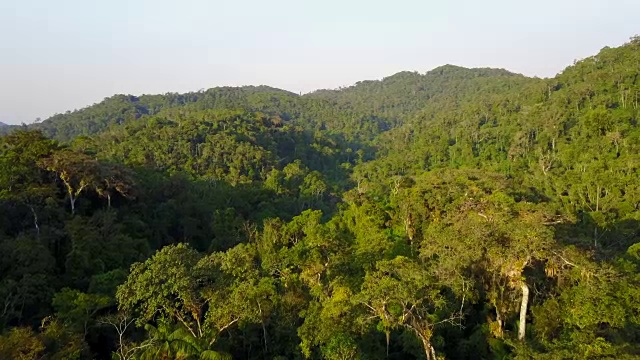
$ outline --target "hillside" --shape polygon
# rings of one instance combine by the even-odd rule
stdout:
[[[112,126],[119,125],[136,120],[145,115],[153,115],[164,109],[179,107],[202,110],[207,109],[243,109],[251,111],[277,112],[287,108],[286,104],[297,95],[286,91],[264,86],[248,86],[239,88],[223,87],[195,93],[135,96],[131,95],[115,95],[91,106],[71,112],[55,115],[31,127],[42,131],[49,136],[62,140],[68,140],[81,135],[92,135],[103,131]]]
[[[364,81],[342,90],[321,90],[302,96],[266,86],[233,88],[227,87],[215,88],[195,93],[135,96],[131,95],[116,95],[83,109],[56,115],[30,127],[41,130],[47,135],[65,142],[79,135],[93,135],[114,127],[148,116],[152,116],[165,109],[182,108],[193,110],[207,110],[226,109],[259,112],[281,117],[285,121],[296,120],[299,124],[308,128],[335,131],[354,137],[371,139],[378,134],[401,124],[404,120],[430,104],[440,96],[464,97],[477,92],[485,83],[494,81],[498,86],[488,91],[502,91],[501,86],[512,87],[535,81],[500,69],[469,69],[448,65],[433,70],[423,75],[416,73],[402,72],[378,81]]]
[[[637,36],[619,48],[605,48],[548,79],[530,78],[499,69],[470,69],[446,65],[424,73],[406,72],[336,90],[320,90],[302,96],[270,87],[215,88],[195,93],[155,95],[116,95],[86,108],[54,116],[38,124],[13,129],[0,138],[0,311],[0,358],[81,359],[85,358],[286,359],[632,359],[640,357],[640,107],[640,40]]]
[[[5,135],[13,131],[17,128],[17,126],[3,123],[0,123],[0,136]]]

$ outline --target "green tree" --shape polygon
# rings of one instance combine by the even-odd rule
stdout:
[[[436,326],[448,323],[454,324],[458,323],[461,315],[451,308],[451,304],[443,293],[442,289],[436,278],[414,261],[405,257],[398,257],[392,260],[378,262],[374,271],[367,273],[360,293],[353,299],[365,307],[368,313],[367,319],[375,318],[379,321],[382,329],[387,332],[400,327],[406,328],[414,333],[420,340],[423,346],[423,350],[428,360],[436,359],[436,353],[432,343],[432,338]]]
[[[8,359],[29,360],[41,357],[45,349],[45,347],[41,340],[36,336],[30,328],[19,328],[17,327],[12,329],[6,334],[0,335],[0,357]]]
[[[72,214],[75,214],[75,208],[77,199],[82,192],[94,186],[98,178],[99,171],[98,162],[87,155],[67,150],[62,150],[52,154],[51,156],[42,160],[41,163],[44,169],[55,173],[63,183],[68,196]]]
[[[95,320],[96,314],[101,310],[113,305],[113,301],[109,296],[83,293],[77,290],[67,288],[63,288],[60,292],[56,293],[53,298],[53,306],[59,319],[71,327],[76,327],[82,331],[85,336],[87,335],[89,328]]]

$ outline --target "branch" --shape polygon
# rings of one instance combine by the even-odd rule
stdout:
[[[219,329],[219,332],[221,332],[225,330],[234,324],[239,321],[239,319],[241,318],[237,317],[236,318],[227,324],[223,326]]]
[[[553,251],[552,253],[559,257],[562,261],[563,260],[566,265],[569,265],[575,267],[579,267],[579,266],[569,261],[557,252]]]
[[[151,341],[137,346],[132,347],[131,349],[127,350],[125,354],[124,353],[125,359],[122,360],[124,360],[128,359],[130,356],[134,354],[138,351],[142,349],[150,346],[154,344],[154,343],[155,342]]]
[[[375,313],[377,312],[375,308],[372,307],[372,306],[365,302],[360,302],[367,307],[372,311]]]
[[[403,322],[404,322],[408,315],[414,316],[413,312],[416,306],[415,303],[411,306],[411,308],[403,312],[402,321]]]
[[[143,345],[130,349],[125,352],[125,346],[126,340],[124,339],[124,335],[129,326],[134,322],[135,318],[128,319],[127,315],[122,315],[118,322],[118,318],[108,317],[98,320],[98,323],[111,325],[115,329],[118,334],[118,356],[123,360],[127,360],[132,355],[131,351],[136,351],[137,349],[151,345],[152,344]]]
[[[462,322],[455,322],[455,320],[461,320],[461,314],[457,314],[459,315],[453,315],[448,318],[442,320],[434,323],[430,326],[434,327],[441,324],[445,323],[449,323],[453,325],[457,325],[462,326],[461,323]]]
[[[490,218],[484,214],[479,212],[478,211],[478,215],[484,218],[485,220],[490,221]]]
[[[462,285],[463,285],[462,288],[463,294],[461,302],[460,312],[460,316],[462,316],[463,312],[463,308],[466,295],[466,287],[464,279],[463,278]]]
[[[372,315],[368,317],[367,316],[366,321],[372,320],[370,319],[378,318],[378,315]]]
[[[234,324],[239,321],[239,319],[241,318],[237,317],[235,319],[218,329],[218,334],[222,333],[225,330]],[[213,343],[217,340],[217,336],[213,336],[210,342],[209,341],[209,346],[213,345]]]
[[[186,328],[193,336],[193,337],[197,339],[198,337],[191,327],[190,327],[177,310],[173,311],[168,311],[168,310],[165,305],[163,307],[167,313],[174,313],[174,314],[176,317]]]

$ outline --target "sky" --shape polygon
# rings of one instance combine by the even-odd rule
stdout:
[[[605,46],[619,46],[640,31],[640,0],[437,0],[180,0],[118,0],[100,1],[78,0],[0,0],[0,121],[17,124],[88,106],[116,93],[133,95],[196,91],[218,86],[269,85],[302,94],[317,89],[347,86],[361,80],[378,79],[406,70],[424,72],[441,65],[452,64],[468,67],[496,67],[531,76],[551,77],[578,59],[593,55]]]

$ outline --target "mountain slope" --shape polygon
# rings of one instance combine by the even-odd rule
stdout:
[[[493,164],[498,168],[504,168],[508,162],[525,153],[556,151],[559,145],[578,141],[577,136],[583,138],[599,138],[603,136],[624,136],[628,132],[635,131],[639,108],[640,94],[640,80],[638,74],[638,65],[640,61],[640,46],[637,40],[615,49],[605,48],[597,55],[583,60],[567,68],[553,79],[527,81],[519,86],[512,83],[492,81],[483,84],[485,88],[476,88],[472,95],[460,101],[452,101],[442,98],[432,102],[404,124],[380,138],[379,144],[383,151],[394,156],[393,163],[398,166],[424,170],[435,166],[468,165],[476,166]],[[621,144],[625,141],[621,138],[614,141]],[[591,147],[586,140],[584,146]]]
[[[597,241],[602,248],[625,249],[633,240],[620,233],[628,230],[616,228],[621,218],[638,218],[640,205],[640,189],[636,180],[640,174],[640,127],[638,123],[640,116],[640,43],[637,39],[619,48],[605,48],[598,54],[576,63],[554,78],[528,84],[517,91],[494,95],[482,90],[470,101],[437,103],[440,107],[428,106],[404,124],[381,135],[375,142],[379,150],[375,160],[356,167],[356,178],[392,188],[397,177],[412,177],[427,171],[443,168],[470,168],[498,172],[540,191],[566,213],[575,216],[586,240],[598,232]]]
[[[310,121],[316,128],[336,130],[345,133],[355,133],[366,139],[371,139],[381,133],[400,125],[423,109],[432,106],[437,106],[442,100],[451,101],[461,101],[476,94],[481,89],[494,93],[502,93],[506,91],[515,91],[526,84],[538,81],[500,69],[470,69],[449,65],[445,65],[423,74],[415,72],[401,72],[378,81],[362,81],[350,87],[334,90],[321,90],[305,95],[306,98],[326,101],[331,108],[344,115],[319,124],[317,118]]]
[[[52,116],[41,123],[32,125],[32,128],[39,129],[49,136],[61,140],[69,140],[76,136],[96,134],[110,127],[137,120],[142,116],[155,114],[164,109],[179,107],[185,107],[195,109],[242,109],[272,113],[283,111],[286,118],[286,111],[281,109],[288,109],[288,105],[296,95],[286,91],[265,86],[248,86],[239,88],[229,87],[214,88],[203,92],[198,92],[181,94],[149,95],[136,96],[128,95],[115,95],[97,104],[78,110]]]
[[[64,114],[58,114],[30,127],[41,130],[49,136],[66,142],[76,136],[97,134],[111,127],[136,120],[148,115],[153,115],[164,109],[175,108],[186,108],[194,110],[217,109],[229,109],[262,112],[271,115],[277,115],[285,121],[294,120],[306,128],[318,130],[328,130],[345,134],[350,138],[371,139],[380,133],[395,127],[432,102],[434,97],[442,96],[465,97],[483,87],[485,82],[510,83],[491,90],[496,91],[509,90],[535,80],[497,69],[469,69],[448,65],[435,69],[423,75],[417,73],[403,72],[387,77],[380,81],[364,81],[350,87],[338,90],[320,90],[301,97],[290,92],[265,86],[229,87],[215,88],[195,93],[133,96],[129,95],[115,95],[89,107]]]
[[[17,128],[17,126],[4,123],[0,122],[0,136],[3,135],[10,133],[13,130]]]

